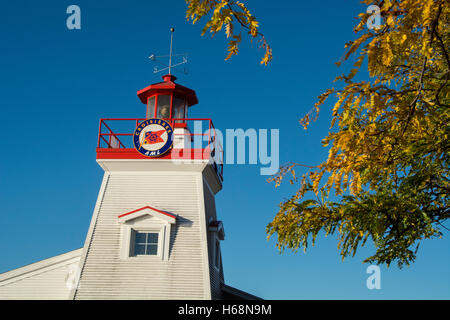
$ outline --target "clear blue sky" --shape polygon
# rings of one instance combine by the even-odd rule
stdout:
[[[137,98],[136,91],[160,80],[161,74],[153,75],[153,66],[147,58],[150,53],[168,54],[169,26],[176,28],[174,52],[190,52],[189,75],[178,75],[178,82],[197,91],[200,103],[191,109],[190,117],[212,118],[216,126],[223,130],[230,128],[280,128],[280,162],[293,161],[315,165],[328,153],[319,143],[328,130],[330,103],[323,107],[320,119],[305,132],[297,122],[312,106],[318,95],[330,86],[332,79],[342,71],[334,63],[344,54],[344,43],[354,38],[353,28],[357,14],[366,9],[357,1],[291,1],[275,2],[250,0],[246,2],[261,24],[262,30],[273,48],[274,60],[267,68],[258,64],[263,52],[247,42],[242,43],[240,54],[225,62],[226,42],[224,34],[200,37],[201,25],[193,25],[185,21],[185,4],[184,0],[122,1],[1,1],[0,6],[0,131],[2,139],[0,170],[1,229],[0,234],[0,273],[83,246],[103,174],[95,159],[99,118],[143,117],[146,109]],[[450,299],[450,239],[424,241],[419,251],[416,263],[401,270],[394,266],[381,268],[381,290],[368,290],[366,268],[362,261],[373,249],[369,244],[354,257],[342,262],[337,252],[335,237],[321,238],[309,252],[278,254],[273,241],[266,241],[265,228],[277,211],[278,203],[296,190],[290,185],[276,189],[259,174],[260,165],[226,165],[224,189],[216,197],[219,218],[224,221],[226,240],[221,244],[226,283],[267,299]],[[66,7],[72,4],[80,5],[82,30],[71,31],[66,28]]]

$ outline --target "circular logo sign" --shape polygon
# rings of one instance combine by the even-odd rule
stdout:
[[[139,125],[136,129],[133,137],[134,145],[137,151],[146,156],[151,157],[157,157],[164,154],[172,147],[173,141],[173,129],[168,122],[160,119],[148,119],[139,124]]]

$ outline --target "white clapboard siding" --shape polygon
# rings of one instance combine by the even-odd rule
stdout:
[[[70,280],[70,275],[75,275],[78,267],[82,249],[79,249],[54,257],[47,259],[4,273],[0,274],[0,300],[32,300],[36,299],[43,300],[50,300],[54,299],[61,300],[69,299],[70,287],[73,283]]]
[[[113,172],[106,175],[103,188],[105,192],[100,192],[98,201],[85,246],[84,258],[81,264],[81,276],[79,287],[74,293],[74,299],[211,299],[207,253],[205,211],[203,200],[203,186],[201,172],[187,172],[172,174],[168,172]],[[168,261],[133,258],[129,260],[120,260],[121,233],[121,227],[117,216],[146,206],[150,206],[177,215],[177,221],[171,228],[169,255]]]

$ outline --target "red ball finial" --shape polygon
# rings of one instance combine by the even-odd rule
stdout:
[[[173,82],[177,79],[174,75],[170,74],[166,74],[168,75],[165,75],[162,77],[165,82],[169,82],[169,81]]]

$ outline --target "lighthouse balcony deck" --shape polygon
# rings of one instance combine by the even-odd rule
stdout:
[[[220,180],[223,181],[223,149],[220,136],[218,135],[211,119],[199,118],[191,118],[163,119],[171,124],[174,130],[173,141],[174,139],[173,148],[163,155],[156,158],[150,158],[140,153],[135,149],[133,141],[134,131],[145,118],[120,118],[116,119],[109,118],[100,120],[98,142],[96,150],[97,155],[97,159],[155,159],[188,160],[206,160],[210,162]]]

